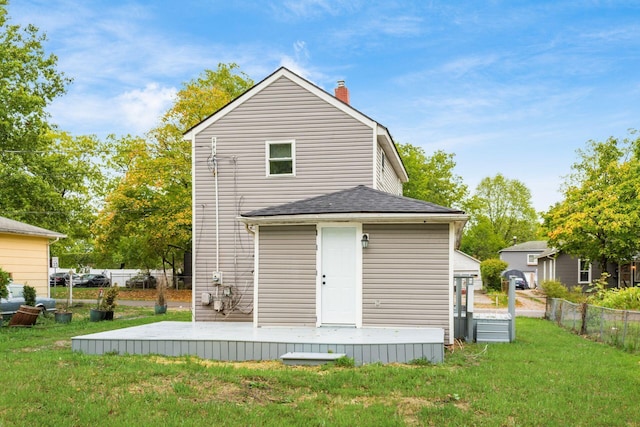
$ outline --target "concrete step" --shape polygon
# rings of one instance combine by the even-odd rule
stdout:
[[[319,365],[331,362],[347,355],[343,353],[327,353],[305,352],[290,352],[280,356],[284,364],[289,365]]]

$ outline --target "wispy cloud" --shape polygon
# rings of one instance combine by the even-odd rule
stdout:
[[[363,3],[361,0],[288,0],[281,2],[273,2],[270,4],[272,12],[280,19],[284,19],[288,20],[295,19],[302,19],[304,20],[313,19],[325,16],[337,16],[346,13],[352,13],[360,9]]]

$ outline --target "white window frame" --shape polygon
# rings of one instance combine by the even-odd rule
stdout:
[[[581,284],[586,284],[591,283],[592,271],[592,267],[591,263],[586,264],[588,265],[587,269],[583,269],[581,268],[583,263],[587,262],[581,259],[578,259],[578,283]],[[585,281],[581,280],[582,274],[583,272],[587,272],[587,281]]]
[[[538,254],[527,254],[527,265],[538,265],[538,260],[537,258]]]
[[[289,177],[296,176],[296,157],[295,140],[274,140],[270,141],[265,141],[265,168],[267,177]],[[292,173],[282,174],[270,174],[270,162],[273,160],[292,160]],[[272,159],[270,156],[270,146],[277,144],[291,144],[291,158],[282,158]]]

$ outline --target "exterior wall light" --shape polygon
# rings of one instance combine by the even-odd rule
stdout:
[[[368,247],[369,243],[369,234],[365,233],[362,236],[361,242],[362,244],[362,248],[365,249]]]

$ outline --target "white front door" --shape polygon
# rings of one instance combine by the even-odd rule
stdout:
[[[357,231],[356,227],[323,227],[321,233],[321,323],[327,325],[356,325],[356,235]]]

